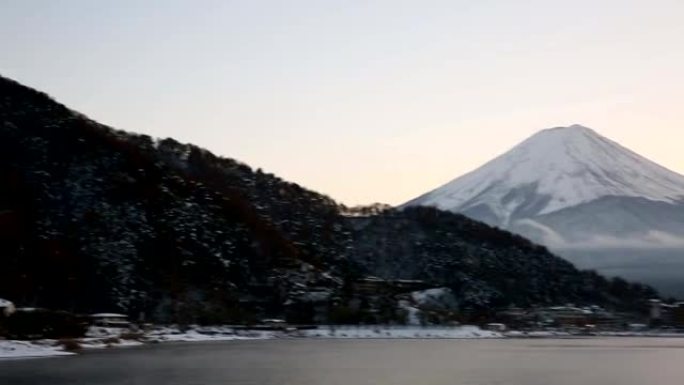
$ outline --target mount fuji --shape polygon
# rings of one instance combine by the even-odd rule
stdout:
[[[674,283],[662,284],[675,265],[680,273],[684,272],[684,177],[653,162],[581,125],[542,130],[505,153],[475,170],[408,202],[404,206],[432,206],[449,211],[458,212],[477,220],[517,233],[544,245],[582,267],[647,281],[670,293],[684,294],[684,286],[672,290]],[[679,274],[670,279],[680,281]],[[663,274],[653,272],[662,268]]]

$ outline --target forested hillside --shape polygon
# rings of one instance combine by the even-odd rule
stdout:
[[[580,272],[568,262],[550,253],[545,247],[537,245],[517,235],[494,228],[461,215],[426,207],[414,207],[401,210],[386,211],[376,216],[356,220],[355,245],[353,259],[373,274],[382,277],[427,280],[437,285],[449,287],[456,293],[462,307],[477,309],[512,305],[521,306],[574,303],[584,304],[595,303],[623,309],[636,308],[640,300],[658,295],[651,288],[619,279],[609,280],[593,272]]]
[[[241,318],[243,309],[252,308],[262,313],[281,313],[283,304],[305,294],[308,285],[333,289],[341,284],[336,272],[349,238],[333,200],[231,160],[219,158],[204,150],[168,139],[157,142],[148,137],[110,129],[73,112],[44,95],[6,79],[0,79],[0,240],[0,294],[22,303],[78,310],[116,309],[134,314],[143,310],[160,319],[204,312],[212,316]]]
[[[518,304],[577,302],[633,307],[654,294],[646,288],[625,283],[627,289],[619,288],[596,275],[577,271],[574,267],[525,240],[459,216],[429,209],[389,210],[347,210],[332,199],[230,159],[222,158],[195,146],[123,132],[102,125],[72,111],[42,93],[0,77],[0,295],[24,306],[40,306],[82,312],[114,310],[160,322],[249,322],[265,316],[284,316],[300,322],[326,322],[328,314],[364,296],[353,291],[353,281],[365,275],[426,280],[426,285],[453,287],[462,307],[488,307]]]

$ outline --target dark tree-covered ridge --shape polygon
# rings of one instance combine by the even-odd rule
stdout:
[[[115,310],[160,321],[215,322],[248,322],[262,316],[280,316],[292,310],[299,318],[317,302],[333,308],[356,296],[349,283],[360,276],[372,274],[390,278],[410,277],[453,288],[464,306],[496,306],[508,304],[557,303],[564,301],[630,306],[653,294],[648,289],[627,283],[618,287],[594,274],[581,272],[542,248],[523,239],[457,215],[426,209],[413,209],[402,212],[385,208],[353,211],[354,216],[330,198],[206,150],[170,139],[159,140],[112,129],[69,109],[42,93],[0,76],[0,295],[24,306],[40,306],[82,312]]]

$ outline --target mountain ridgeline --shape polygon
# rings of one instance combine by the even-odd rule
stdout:
[[[516,233],[546,246],[579,266],[612,275],[616,274],[651,284],[671,295],[684,295],[684,285],[679,274],[684,264],[684,176],[665,168],[586,127],[574,125],[543,130],[483,166],[409,202],[405,206],[430,206],[458,213]]]
[[[44,95],[2,79],[0,159],[2,234],[2,294],[20,303],[84,310],[116,309],[131,313],[150,312],[155,319],[180,318],[205,313],[220,317],[242,317],[246,307],[257,306],[264,313],[280,312],[284,303],[295,299],[307,285],[333,289],[340,284],[334,272],[349,238],[334,201],[231,160],[221,159],[197,147],[182,145],[170,139],[154,142],[149,137],[112,130],[69,110]],[[206,308],[210,304],[221,304],[220,309]]]
[[[644,247],[684,246],[684,176],[669,170],[580,125],[543,130],[483,166],[409,202],[405,206],[430,206],[461,213],[496,226],[508,229],[552,247],[563,248],[574,248],[622,246],[627,243]]]
[[[406,278],[423,280],[427,286],[446,286],[455,290],[461,310],[511,305],[573,303],[603,305],[633,310],[654,294],[650,288],[620,280],[608,281],[594,273],[579,271],[566,262],[522,238],[454,214],[428,208],[378,210],[363,216],[344,215],[348,210],[331,199],[238,162],[213,155],[206,150],[169,139],[158,140],[109,128],[61,105],[44,94],[0,76],[0,296],[22,305],[65,309],[78,312],[117,311],[159,322],[252,322],[261,317],[282,316],[297,322],[329,322],[338,309],[371,307],[373,302],[354,289],[354,282],[367,274],[389,279]]]

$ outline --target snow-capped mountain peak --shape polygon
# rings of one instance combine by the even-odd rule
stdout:
[[[600,135],[591,129],[580,125],[544,129],[507,152],[475,170],[407,203],[406,206],[429,205],[452,211],[466,212],[470,210],[487,211],[481,219],[506,228],[512,219],[547,214],[609,196],[637,197],[655,201],[672,203],[684,200],[684,177],[653,162]]]

